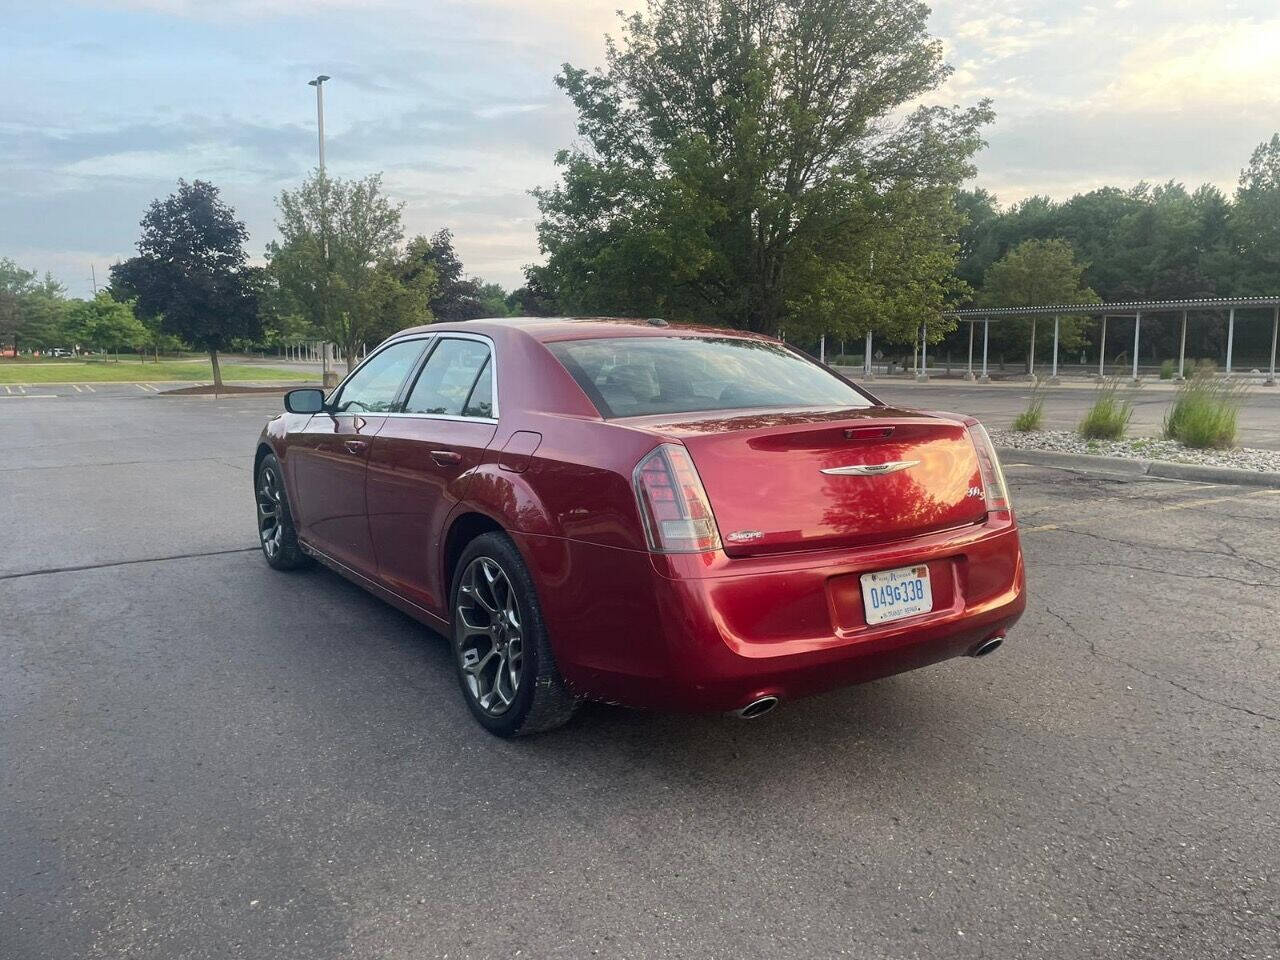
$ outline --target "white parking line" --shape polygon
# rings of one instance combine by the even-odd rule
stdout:
[[[88,392],[93,393],[97,390],[92,386],[88,384],[82,384],[83,388]]]
[[[72,388],[78,393],[82,393],[83,392],[80,386],[76,384],[71,384]]]

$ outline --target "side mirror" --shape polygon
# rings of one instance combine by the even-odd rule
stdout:
[[[284,407],[287,412],[301,414],[313,414],[321,412],[324,408],[324,401],[325,397],[323,391],[313,388],[301,388],[288,391],[284,396]]]

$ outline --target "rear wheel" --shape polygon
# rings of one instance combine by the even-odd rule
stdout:
[[[284,488],[282,471],[278,460],[274,454],[268,454],[259,462],[255,485],[255,494],[259,540],[265,558],[271,567],[281,570],[295,569],[307,566],[311,561],[300,548]]]
[[[502,533],[488,533],[477,538],[464,550],[457,567],[452,594],[455,665],[464,698],[479,723],[497,736],[512,737],[553,729],[569,721],[577,704],[556,667],[532,580],[513,542]]]

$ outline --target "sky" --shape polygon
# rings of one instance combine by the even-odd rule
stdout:
[[[554,152],[575,141],[574,112],[552,79],[564,61],[588,68],[602,63],[605,33],[616,32],[616,9],[628,0],[104,0],[83,2],[0,2],[0,256],[57,276],[74,296],[89,295],[93,270],[101,283],[111,263],[132,255],[139,220],[151,199],[172,192],[179,177],[211,179],[250,228],[250,252],[257,260],[274,234],[274,198],[300,181],[316,163],[315,97],[306,80],[325,72],[326,165],[332,174],[354,177],[382,170],[386,193],[403,202],[407,236],[450,226],[468,273],[515,287],[525,264],[539,261],[531,188],[555,182]],[[996,111],[975,182],[1008,204],[1035,193],[1062,199],[1094,187],[1169,180],[1233,187],[1254,146],[1280,129],[1280,3],[1275,0],[936,0],[930,24],[955,72],[930,102],[969,104],[990,96]]]

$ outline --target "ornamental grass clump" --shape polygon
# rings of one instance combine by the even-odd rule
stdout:
[[[1100,388],[1093,403],[1079,424],[1077,430],[1081,437],[1091,440],[1118,440],[1123,437],[1133,415],[1133,401],[1120,393],[1120,381],[1110,380]]]
[[[1195,449],[1228,449],[1237,445],[1239,412],[1245,398],[1246,391],[1243,385],[1216,377],[1210,369],[1198,368],[1193,376],[1179,386],[1173,403],[1164,420],[1164,437]]]
[[[1039,431],[1043,427],[1045,398],[1042,382],[1038,380],[1030,393],[1030,401],[1028,407],[1016,417],[1013,423],[1013,429],[1018,432],[1027,433]]]

